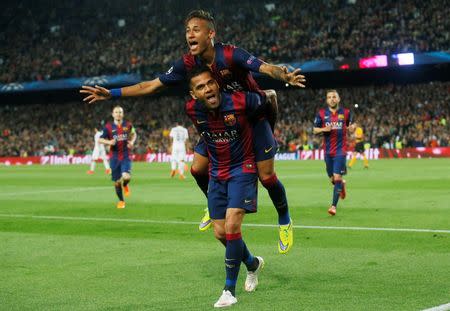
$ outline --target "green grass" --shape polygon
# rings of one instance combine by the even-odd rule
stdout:
[[[169,165],[135,163],[133,168],[132,195],[125,210],[117,210],[114,190],[107,176],[99,169],[94,176],[85,175],[85,166],[46,166],[0,167],[0,299],[0,310],[199,310],[212,309],[212,305],[219,296],[224,282],[223,247],[215,241],[212,232],[200,233],[196,226],[206,202],[190,176],[185,182],[168,178]],[[277,228],[248,226],[242,230],[246,242],[252,252],[265,258],[266,266],[260,278],[260,285],[255,293],[245,293],[242,288],[246,268],[242,268],[237,292],[238,304],[232,310],[418,310],[450,302],[450,233],[337,230],[296,228],[295,245],[288,255],[277,254]],[[294,225],[394,228],[437,229],[450,230],[450,159],[372,161],[370,170],[363,170],[360,163],[347,175],[348,199],[340,202],[337,217],[329,217],[326,212],[330,203],[332,189],[326,177],[323,161],[277,162],[277,171],[287,190]],[[260,187],[258,213],[246,217],[245,222],[255,224],[276,224],[276,214],[264,189]],[[176,221],[181,223],[164,225],[163,221]],[[122,221],[128,219],[142,222]]]

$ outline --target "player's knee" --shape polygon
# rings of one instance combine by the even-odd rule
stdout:
[[[131,180],[131,175],[127,173],[123,173],[122,175],[122,179],[125,181],[127,181]]]
[[[265,176],[265,178],[263,179],[260,178],[261,184],[267,189],[271,188],[275,185],[277,184],[278,180],[276,173],[274,172],[273,174]]]
[[[270,160],[266,160],[258,162],[257,161],[258,176],[261,181],[262,182],[267,179],[268,179],[275,174],[274,165],[274,159],[268,159]]]
[[[208,173],[208,167],[209,163],[208,158],[203,156],[198,153],[194,153],[194,157],[193,162],[191,166],[191,174],[194,175],[203,175]]]
[[[121,187],[121,185],[120,181],[115,181],[114,183],[115,187]]]

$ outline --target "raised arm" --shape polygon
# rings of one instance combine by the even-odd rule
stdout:
[[[294,86],[300,87],[304,88],[306,86],[302,83],[306,82],[305,76],[300,74],[301,69],[299,67],[290,73],[287,68],[288,67],[275,65],[267,63],[262,63],[259,68],[259,72],[266,75],[270,76],[274,79],[282,81]]]
[[[163,89],[164,85],[158,77],[150,81],[145,81],[131,86],[115,89],[110,90],[100,86],[96,85],[95,87],[87,86],[82,86],[80,93],[88,95],[82,100],[90,104],[94,103],[98,101],[107,100],[113,97],[129,97],[138,96],[151,95]]]

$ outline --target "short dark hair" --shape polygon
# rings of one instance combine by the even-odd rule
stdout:
[[[188,84],[190,85],[191,80],[195,77],[205,72],[208,72],[213,76],[211,69],[207,66],[206,65],[203,65],[199,66],[195,66],[191,69],[193,70],[188,71],[186,77]]]
[[[185,20],[185,25],[187,25],[187,24],[191,19],[196,18],[202,19],[207,21],[209,25],[210,29],[214,30],[215,32],[216,27],[214,18],[210,12],[203,10],[194,10],[190,12],[189,12]]]
[[[326,91],[326,95],[331,92],[334,92],[338,94],[338,91],[335,89],[327,89]]]

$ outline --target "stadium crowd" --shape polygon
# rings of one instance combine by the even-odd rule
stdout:
[[[94,128],[102,128],[102,122],[111,120],[111,108],[118,103],[125,108],[125,118],[133,123],[137,130],[138,140],[134,152],[141,154],[148,152],[168,152],[170,144],[168,135],[171,127],[178,121],[182,121],[189,128],[190,140],[187,147],[192,150],[198,138],[195,130],[184,115],[183,106],[184,98],[161,96],[142,99],[125,99],[92,105],[76,103],[40,105],[0,105],[0,113],[3,121],[0,125],[0,156],[15,156],[85,154],[92,152],[93,144]],[[339,89],[343,106],[351,108],[359,125],[363,127],[366,141],[374,147],[395,148],[450,145],[450,83],[433,82],[428,84],[397,86],[368,87]],[[275,134],[280,146],[280,151],[291,151],[320,148],[321,138],[312,134],[313,120],[318,109],[325,106],[325,90],[316,90],[306,89],[277,91],[280,113]]]
[[[183,18],[189,10],[200,7],[210,10],[216,16],[218,41],[235,43],[267,61],[276,63],[324,58],[338,59],[408,51],[417,52],[450,50],[450,8],[444,0],[421,1],[417,0],[398,1],[378,0],[321,0],[315,1],[293,0],[242,1],[236,0],[220,1],[136,0],[80,1],[64,0],[56,2],[49,0],[38,1],[20,0],[21,1],[0,3],[0,83],[46,80],[78,76],[95,76],[109,74],[138,72],[146,79],[167,70],[184,49]]]

